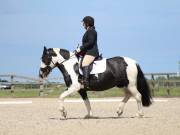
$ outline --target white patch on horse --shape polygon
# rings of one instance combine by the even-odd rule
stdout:
[[[43,62],[41,61],[40,67],[43,68],[45,68],[47,65]]]
[[[129,81],[128,89],[129,91],[136,100],[137,102],[138,110],[138,114],[137,112],[136,116],[141,117],[145,114],[143,114],[142,106],[141,95],[137,89],[137,78],[136,80],[138,72],[137,69],[136,61],[131,59],[127,57],[124,57],[125,61],[128,65],[126,70],[128,79]]]
[[[136,80],[137,76],[137,70],[136,61],[132,59],[127,57],[123,57],[128,66],[127,65],[126,73],[127,71],[127,76],[129,81],[129,85],[136,85],[137,78]]]
[[[60,63],[65,60],[60,54],[59,51],[60,53],[60,49],[58,48],[53,48],[54,52],[58,55],[54,57],[51,58],[53,58],[53,62],[55,63],[59,62],[57,63]]]
[[[74,66],[72,65],[75,65],[77,62],[77,58],[75,57],[73,57],[67,61],[66,60],[63,64],[66,70],[70,76],[72,81],[72,85],[74,85],[78,83],[79,84],[78,80],[78,76],[74,70]]]

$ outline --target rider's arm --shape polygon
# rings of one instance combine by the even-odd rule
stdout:
[[[88,39],[86,43],[85,43],[80,47],[81,51],[85,51],[89,48],[91,48],[94,44],[96,40],[96,33],[93,32],[95,31],[89,30],[88,33],[87,39],[88,37]]]

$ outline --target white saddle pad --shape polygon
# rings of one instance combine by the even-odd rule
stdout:
[[[94,61],[92,71],[91,70],[90,74],[97,74],[102,73],[106,71],[106,58],[101,59],[103,60]],[[82,76],[83,75],[82,71],[79,67],[79,72]]]

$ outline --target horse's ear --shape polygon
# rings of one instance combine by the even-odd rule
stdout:
[[[43,54],[46,54],[47,50],[46,46],[44,46]]]

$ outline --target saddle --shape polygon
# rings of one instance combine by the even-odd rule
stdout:
[[[102,73],[106,71],[106,58],[103,58],[101,54],[99,57],[98,55],[97,59],[96,57],[92,64],[90,64],[90,74],[97,74]],[[79,66],[79,72],[82,76],[83,75],[82,68],[82,62],[83,58],[81,58],[83,57],[79,58],[78,64]]]

